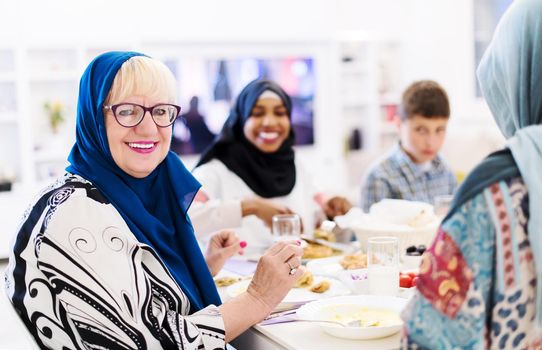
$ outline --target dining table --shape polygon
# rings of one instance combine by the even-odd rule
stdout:
[[[351,340],[334,337],[325,333],[319,328],[318,324],[303,322],[290,322],[263,326],[258,324],[252,327],[236,339],[233,345],[237,350],[254,349],[261,350],[284,349],[292,350],[297,349],[317,350],[322,349],[361,350],[365,349],[370,350],[388,350],[400,348],[400,333],[384,338],[371,340]]]
[[[360,350],[364,349],[379,350],[400,349],[400,331],[393,335],[383,338],[367,340],[353,340],[340,338],[332,336],[324,332],[318,323],[299,321],[290,321],[264,325],[260,323],[253,326],[246,331],[233,341],[232,344],[237,350],[242,350],[303,349],[317,350],[322,349]],[[239,277],[244,280],[255,269],[256,263],[237,258],[228,262],[223,269],[216,277]],[[232,297],[228,292],[227,287],[219,287],[219,293],[223,301],[225,301]],[[352,290],[352,294],[356,294],[356,290]]]

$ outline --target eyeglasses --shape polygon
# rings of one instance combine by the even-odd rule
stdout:
[[[111,110],[115,118],[120,125],[124,127],[134,127],[140,124],[142,121],[146,112],[150,112],[152,118],[155,124],[159,127],[167,127],[174,123],[175,119],[179,116],[182,107],[171,104],[159,104],[154,106],[148,107],[132,103],[120,103],[122,104],[110,105],[105,105],[102,107],[106,110]]]

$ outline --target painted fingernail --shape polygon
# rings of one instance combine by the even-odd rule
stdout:
[[[241,241],[239,244],[241,248],[245,248],[247,246],[247,242],[245,241]]]
[[[297,240],[296,243],[297,245],[301,245],[301,241],[299,240]]]

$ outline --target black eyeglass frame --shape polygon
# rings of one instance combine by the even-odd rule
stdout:
[[[147,112],[149,112],[152,119],[156,126],[164,128],[171,126],[180,115],[181,111],[181,107],[177,105],[173,104],[165,103],[160,103],[153,106],[147,107],[135,103],[131,103],[125,102],[126,103],[121,103],[113,105],[103,105],[104,110],[108,110],[112,111],[114,117],[118,124],[123,127],[130,128],[135,127],[140,124],[143,120]],[[140,119],[136,124],[129,126],[123,125],[119,120],[116,112],[117,108],[125,105],[130,105],[139,107],[143,109],[143,113]],[[154,118],[152,111],[159,106],[171,106],[175,108],[177,112],[175,118],[167,125],[163,126],[158,124]]]

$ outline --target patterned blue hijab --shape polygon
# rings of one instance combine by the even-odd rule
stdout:
[[[542,207],[542,182],[540,177],[542,167],[542,0],[515,0],[499,23],[492,41],[483,58],[478,69],[478,77],[483,94],[499,127],[508,140],[508,147],[529,193],[529,212],[528,234],[534,256],[537,275],[537,306],[536,325],[542,328],[542,216],[538,214]]]
[[[190,300],[192,312],[211,304],[220,305],[220,299],[204,258],[197,243],[187,211],[200,185],[185,167],[176,155],[170,152],[151,174],[142,179],[133,178],[118,167],[112,157],[108,144],[104,120],[103,105],[108,95],[115,77],[122,64],[131,58],[143,54],[132,52],[108,52],[97,57],[89,64],[81,79],[77,112],[76,141],[68,159],[71,165],[65,170],[79,175],[93,183],[121,214],[131,231],[139,241],[153,248],[167,267],[172,276]]]

